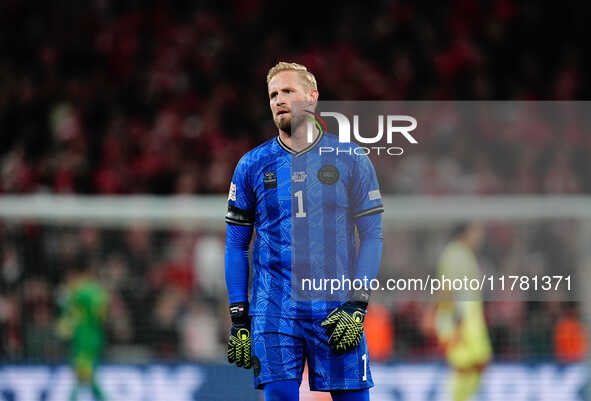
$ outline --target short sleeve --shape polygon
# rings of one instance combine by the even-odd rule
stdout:
[[[230,186],[228,196],[228,206],[225,221],[229,224],[252,226],[254,222],[255,198],[248,174],[248,163],[245,156],[238,163],[234,172]]]
[[[374,167],[367,155],[359,155],[354,159],[354,163],[350,185],[350,195],[352,202],[352,209],[353,217],[356,218],[378,213],[383,213],[384,210],[378,182]]]

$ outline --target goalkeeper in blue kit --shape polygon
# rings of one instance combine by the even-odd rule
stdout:
[[[307,127],[303,119],[294,118],[296,102],[317,103],[318,93],[315,77],[303,65],[280,62],[267,75],[269,101],[278,136],[249,151],[238,162],[230,186],[228,201],[225,263],[232,324],[228,345],[228,361],[244,368],[253,368],[255,387],[263,390],[266,401],[298,401],[304,363],[308,364],[310,390],[330,392],[335,401],[369,401],[369,388],[373,386],[368,353],[363,327],[369,296],[366,291],[350,291],[341,299],[320,298],[313,301],[299,298],[294,291],[294,284],[307,277],[329,278],[341,277],[341,272],[354,272],[350,279],[366,277],[369,281],[377,276],[382,250],[382,202],[375,170],[368,156],[353,151],[358,147],[353,143],[341,143],[337,137],[317,128],[306,143],[296,140]],[[248,294],[249,268],[249,245],[254,230],[256,235],[252,251],[252,279],[250,301]],[[359,237],[359,251],[355,245],[355,230]],[[340,152],[321,152],[320,149],[336,149]]]

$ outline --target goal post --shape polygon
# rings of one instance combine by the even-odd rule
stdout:
[[[206,224],[215,229],[223,229],[223,218],[226,206],[226,198],[220,195],[202,196],[178,196],[170,197],[148,196],[90,196],[68,195],[0,195],[0,219],[7,220],[33,219],[42,222],[64,224],[77,224],[83,221],[94,225],[115,227],[128,225],[130,221],[141,221],[151,226],[167,226],[173,224]],[[482,196],[384,196],[384,224],[425,225],[470,220],[533,220],[566,218],[579,219],[591,219],[591,197],[583,196]]]

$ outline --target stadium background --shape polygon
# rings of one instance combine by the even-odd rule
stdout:
[[[589,97],[589,46],[584,7],[570,1],[552,5],[536,2],[459,0],[444,4],[393,2],[307,6],[255,0],[213,5],[202,2],[128,2],[126,6],[113,1],[29,3],[7,0],[0,5],[0,196],[37,194],[197,196],[226,193],[234,165],[243,153],[275,134],[266,99],[265,72],[280,59],[305,64],[317,76],[321,98],[343,100],[577,100]],[[184,363],[204,369],[220,382],[242,378],[250,387],[249,374],[221,368],[229,323],[223,272],[223,229],[205,224],[186,229],[146,224],[132,218],[114,227],[97,224],[50,224],[30,219],[0,221],[0,386],[7,386],[14,366],[36,367],[65,362],[68,348],[54,334],[59,302],[70,268],[83,262],[92,266],[111,293],[106,361],[119,364]],[[445,135],[424,143],[410,158],[401,158],[378,168],[383,193],[388,196],[425,195],[576,195],[591,193],[590,134],[574,130],[558,136],[535,127],[516,137],[479,132],[461,136]],[[588,341],[579,303],[504,301],[485,305],[496,361],[512,363],[573,363],[586,361]],[[479,257],[485,266],[583,266],[574,255],[578,222],[568,219],[543,224],[502,222],[487,225],[487,238]],[[374,362],[401,364],[443,361],[442,355],[426,322],[424,302],[395,302],[385,299],[375,303],[367,321]],[[382,276],[410,270],[418,264],[429,266],[451,226],[427,228],[386,229]]]

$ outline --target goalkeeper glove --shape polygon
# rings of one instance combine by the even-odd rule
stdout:
[[[366,310],[367,302],[350,300],[339,307],[333,310],[321,324],[326,330],[329,337],[329,344],[335,353],[346,353],[352,350],[358,346],[362,338],[364,326],[363,327]]]
[[[230,306],[230,314],[232,321],[232,325],[228,343],[227,359],[230,363],[234,363],[239,367],[243,367],[247,369],[251,368],[251,353],[250,318],[248,315],[248,302],[245,302],[232,304]]]

